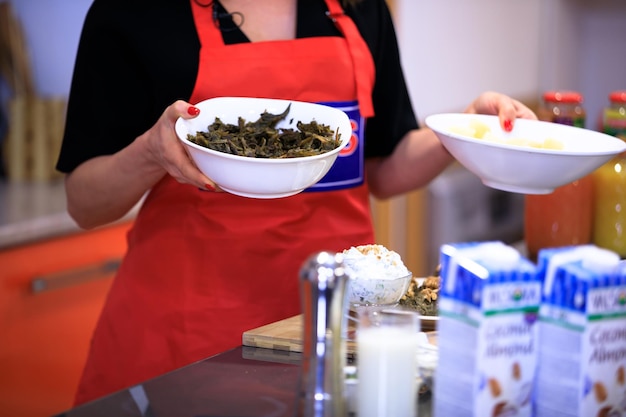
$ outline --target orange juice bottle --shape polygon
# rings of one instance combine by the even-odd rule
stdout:
[[[626,155],[622,154],[614,158],[593,173],[594,183],[594,205],[593,242],[598,246],[617,252],[622,258],[626,258]],[[603,119],[603,132],[626,140],[626,91],[614,91],[609,95],[610,105],[604,110]]]
[[[524,225],[524,235],[529,258],[535,260],[539,250],[544,248],[591,243],[593,214],[593,188],[594,182],[592,176],[588,175],[571,183],[555,189],[553,193],[542,195],[526,195],[525,200]],[[580,127],[584,127],[586,115],[582,106],[583,98],[580,93],[572,91],[548,91],[543,96],[544,105],[538,112],[539,119],[546,121]]]

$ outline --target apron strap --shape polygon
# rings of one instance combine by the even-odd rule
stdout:
[[[365,118],[374,117],[374,109],[371,94],[374,85],[375,75],[375,68],[370,51],[366,43],[352,19],[346,15],[341,5],[338,0],[326,0],[328,10],[327,15],[333,22],[346,39],[355,70],[357,94],[361,115]]]

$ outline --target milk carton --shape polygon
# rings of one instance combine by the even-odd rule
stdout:
[[[543,296],[540,312],[539,330],[540,338],[539,360],[536,382],[536,417],[617,417],[626,416],[626,274],[620,266],[618,254],[590,245],[563,248],[541,250],[538,257],[538,271],[544,280]]]
[[[520,255],[515,249],[500,242],[483,242],[443,245],[440,251],[442,286],[440,290],[438,335],[439,357],[434,386],[434,416],[439,417],[479,417],[532,416],[533,381],[536,369],[538,332],[536,323],[541,293],[541,284],[538,278],[535,265]]]

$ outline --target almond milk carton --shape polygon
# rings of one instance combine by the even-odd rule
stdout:
[[[537,275],[535,265],[521,256],[517,250],[500,242],[483,242],[443,245],[440,252],[442,284],[440,289],[438,335],[439,357],[434,383],[434,416],[439,417],[530,417],[532,413],[533,384],[537,361],[537,318],[541,293],[541,283]]]
[[[538,370],[536,380],[536,417],[626,417],[626,273],[622,268],[616,253],[590,245],[563,248],[541,250],[538,257],[538,270],[544,281],[543,296],[540,312],[539,328],[540,340]]]

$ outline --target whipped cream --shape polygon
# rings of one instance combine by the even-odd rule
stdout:
[[[382,245],[372,244],[353,247],[343,251],[344,260],[344,264],[358,279],[393,279],[403,277],[410,273],[404,264],[399,254],[394,251],[388,249]]]

